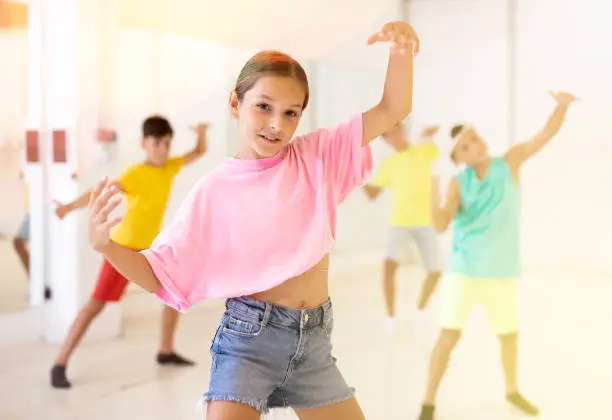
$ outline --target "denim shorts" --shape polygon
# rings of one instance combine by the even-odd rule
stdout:
[[[30,238],[30,215],[28,212],[23,218],[19,226],[18,231],[16,235],[16,237],[20,238],[27,242],[29,242]]]
[[[264,414],[270,409],[289,407],[296,409],[307,409],[329,405],[349,399],[354,395],[354,389],[348,386],[338,368],[332,353],[331,335],[333,326],[332,304],[329,300],[318,307],[300,310],[274,305],[248,297],[227,299],[226,309],[211,345],[212,361],[209,390],[203,397],[203,401],[232,401],[249,405]]]

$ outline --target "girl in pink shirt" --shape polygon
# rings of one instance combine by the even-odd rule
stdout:
[[[330,340],[333,323],[332,305],[328,295],[329,252],[334,248],[337,207],[354,188],[363,184],[371,171],[372,159],[368,144],[411,113],[413,57],[418,50],[418,39],[413,29],[405,22],[387,23],[380,32],[371,36],[367,43],[387,41],[392,43],[383,95],[379,103],[366,112],[337,127],[319,130],[291,140],[309,100],[308,82],[303,68],[289,56],[276,51],[264,51],[251,58],[242,69],[229,101],[230,111],[238,121],[242,142],[237,156],[226,160],[193,187],[172,221],[162,231],[150,248],[139,253],[120,246],[109,239],[109,231],[119,220],[107,218],[119,201],[110,198],[117,192],[109,182],[104,180],[90,197],[90,241],[127,279],[154,293],[168,305],[182,311],[205,299],[226,298],[226,310],[211,345],[212,361],[209,392],[204,395],[208,419],[257,419],[270,408],[291,406],[301,419],[364,419],[363,413],[336,365]]]

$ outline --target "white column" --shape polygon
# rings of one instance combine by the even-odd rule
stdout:
[[[40,189],[32,188],[32,208],[39,209],[32,225],[35,244],[42,244],[42,254],[33,259],[33,272],[40,273],[33,287],[41,287],[42,283],[49,284],[53,290],[53,298],[43,313],[43,334],[46,341],[61,341],[83,303],[88,299],[97,275],[100,258],[93,253],[86,241],[86,211],[77,211],[60,222],[53,214],[51,200],[70,201],[92,186],[91,178],[95,176],[95,136],[98,123],[98,110],[100,77],[99,72],[101,51],[104,47],[100,34],[102,18],[99,0],[41,0],[30,7],[30,32],[42,36],[30,37],[30,57],[42,57],[42,64],[38,66],[36,60],[30,63],[31,69],[30,89],[33,93],[30,104],[30,119],[40,127],[42,132],[41,145],[43,163],[39,167],[40,177],[33,179],[40,184]],[[87,339],[114,336],[120,331],[120,313],[118,305],[113,305],[94,324],[91,332],[86,335]],[[54,161],[53,143],[53,131],[65,132],[66,139],[66,162]],[[40,70],[42,83],[36,77]]]
[[[30,216],[30,304],[34,306],[43,303],[43,286],[46,282],[47,264],[45,259],[46,223],[45,197],[47,189],[45,176],[46,168],[46,149],[42,147],[43,141],[41,133],[44,129],[44,111],[43,50],[42,46],[43,42],[42,9],[34,2],[29,7],[28,52],[28,115],[24,128],[38,138],[38,161],[26,163],[24,173],[29,188]]]

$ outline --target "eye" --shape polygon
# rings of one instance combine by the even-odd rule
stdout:
[[[298,117],[298,113],[295,111],[291,110],[286,112],[286,115],[292,118],[294,118]]]
[[[267,111],[271,110],[271,108],[268,104],[264,103],[258,103],[256,107],[263,111]]]

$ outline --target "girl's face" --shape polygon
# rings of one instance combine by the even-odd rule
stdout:
[[[238,121],[241,140],[239,154],[240,158],[255,159],[264,158],[273,156],[289,143],[293,136],[301,118],[306,92],[302,84],[292,77],[264,76],[259,78],[252,88],[245,93],[243,100],[239,102],[236,93],[232,92],[230,99],[230,108],[233,115]]]

